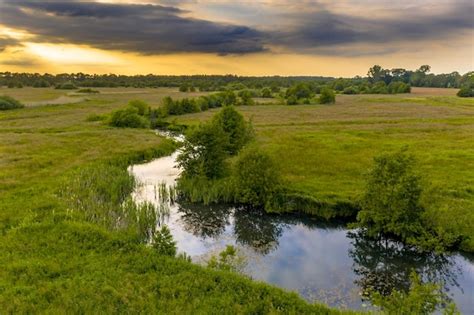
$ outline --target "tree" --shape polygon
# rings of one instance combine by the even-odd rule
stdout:
[[[375,164],[369,175],[364,196],[361,203],[362,208],[357,217],[359,224],[364,227],[371,236],[377,236],[382,234],[398,236],[403,241],[407,241],[412,240],[421,234],[423,230],[422,216],[424,211],[420,204],[420,197],[422,192],[422,188],[420,182],[420,178],[415,172],[415,160],[413,156],[407,154],[405,150],[402,150],[393,154],[385,154],[375,158]]]
[[[234,167],[234,172],[236,195],[236,201],[242,203],[254,206],[265,206],[268,200],[271,200],[273,194],[279,185],[280,181],[279,174],[272,159],[266,154],[260,151],[256,148],[251,147],[242,152],[239,156]]]
[[[149,128],[150,122],[146,118],[138,114],[138,108],[131,106],[122,110],[118,110],[112,113],[110,120],[109,125],[116,127],[129,128]]]
[[[182,176],[191,178],[194,176],[204,176],[209,179],[213,179],[221,177],[225,174],[227,169],[225,160],[227,156],[226,149],[229,142],[228,136],[220,124],[212,123],[205,123],[190,131],[184,143],[182,150],[177,159],[178,164],[183,170]]]
[[[335,102],[335,95],[334,91],[328,88],[323,88],[321,91],[321,93],[319,99],[319,103],[322,104],[334,104]]]
[[[226,151],[231,155],[236,154],[252,137],[252,129],[250,124],[246,122],[243,116],[232,106],[225,106],[219,113],[214,116],[213,121],[214,124],[218,124],[227,135],[228,137],[228,143],[226,147]]]
[[[170,230],[165,224],[161,229],[157,230],[153,238],[153,247],[159,254],[174,257],[177,251],[176,244]]]
[[[146,102],[136,99],[138,100],[131,100],[128,104],[128,105],[137,109],[139,115],[143,116],[147,114],[148,114],[149,106]]]

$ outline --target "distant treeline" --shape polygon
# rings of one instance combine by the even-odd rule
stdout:
[[[78,87],[179,87],[181,91],[218,91],[229,90],[260,89],[266,87],[289,87],[298,83],[316,83],[320,85],[330,85],[337,91],[343,91],[350,86],[365,89],[378,82],[384,82],[387,86],[392,82],[402,82],[411,86],[420,87],[448,87],[459,88],[465,85],[473,75],[472,71],[462,75],[457,72],[442,74],[430,74],[430,66],[424,65],[414,71],[401,68],[385,69],[377,65],[370,68],[366,77],[342,78],[315,76],[272,76],[258,77],[227,75],[193,75],[189,76],[155,75],[138,75],[132,76],[109,74],[100,75],[79,73],[71,74],[56,74],[22,73],[0,72],[0,85],[13,88],[26,86],[39,87],[59,86],[64,85]]]

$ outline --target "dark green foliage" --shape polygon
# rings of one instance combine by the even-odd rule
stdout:
[[[465,86],[458,91],[457,96],[462,97],[474,97],[474,88]]]
[[[420,204],[420,198],[422,191],[420,178],[415,172],[415,158],[404,151],[400,151],[393,154],[386,154],[375,158],[375,164],[369,175],[365,193],[362,200],[362,208],[357,217],[360,224],[367,229],[369,235],[376,236],[382,234],[398,236],[402,241],[409,241],[419,236],[423,230],[423,225],[422,218],[424,211]]]
[[[143,116],[148,115],[149,109],[149,105],[145,102],[141,100],[130,100],[128,104],[129,107],[133,107],[137,109],[138,113],[138,115]]]
[[[64,82],[66,83],[62,83],[56,86],[55,89],[61,89],[70,90],[77,89],[77,86],[75,85],[71,82]]]
[[[387,87],[389,95],[390,94],[409,93],[410,93],[411,90],[410,85],[407,84],[403,82],[397,81],[392,81]]]
[[[222,177],[226,172],[227,168],[226,161],[227,154],[226,149],[229,143],[228,136],[220,124],[210,123],[202,124],[189,132],[183,146],[182,151],[177,160],[179,165],[183,170],[182,177],[204,176],[210,179]]]
[[[289,105],[294,105],[298,104],[298,100],[295,96],[291,96],[287,98],[286,104]]]
[[[384,314],[390,315],[407,314],[428,315],[442,310],[444,314],[459,314],[454,304],[449,302],[448,297],[442,293],[438,284],[430,283],[423,284],[419,276],[414,272],[410,275],[411,285],[408,292],[393,290],[389,296],[384,296],[377,292],[373,292],[371,295],[371,300],[373,304],[381,308]]]
[[[161,255],[171,256],[174,257],[177,251],[176,244],[171,233],[170,229],[165,225],[155,232],[153,239],[153,248]]]
[[[227,134],[228,138],[228,143],[226,147],[227,152],[231,155],[235,154],[252,138],[253,134],[252,128],[250,124],[246,122],[243,116],[232,106],[226,106],[218,113],[214,117],[212,123],[220,125],[223,131]]]
[[[125,109],[116,111],[112,113],[109,123],[111,126],[125,128],[149,128],[150,122],[146,118],[140,115],[138,109],[130,106]]]
[[[251,91],[247,90],[243,90],[239,92],[238,95],[240,98],[240,104],[243,105],[254,105],[255,103],[253,99],[252,98],[253,96]]]
[[[8,110],[12,109],[23,108],[24,106],[22,103],[11,97],[6,95],[2,95],[4,96],[0,96],[0,110]]]
[[[358,94],[358,92],[356,88],[351,86],[349,87],[344,88],[343,93],[343,94],[347,94],[349,95],[354,94]]]
[[[43,79],[39,80],[35,82],[34,81],[33,87],[38,88],[50,87],[50,83],[47,81]]]
[[[319,103],[322,104],[334,104],[335,102],[335,95],[334,91],[328,88],[323,88],[321,91],[321,93],[319,99]]]
[[[299,83],[294,85],[287,89],[286,93],[286,97],[288,100],[291,96],[292,97],[296,98],[296,100],[307,98],[311,98],[314,94],[312,90],[308,84],[304,83]]]
[[[261,97],[266,98],[271,98],[273,97],[272,92],[273,91],[269,88],[266,88],[262,89],[261,93]]]
[[[233,171],[235,190],[235,198],[237,202],[258,207],[263,207],[271,201],[281,182],[278,169],[269,156],[253,146],[240,153],[234,167],[234,173]]]

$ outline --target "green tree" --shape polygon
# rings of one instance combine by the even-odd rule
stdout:
[[[232,155],[236,154],[252,137],[252,129],[250,124],[246,122],[243,116],[232,106],[227,106],[221,109],[219,113],[214,116],[213,121],[214,124],[218,124],[227,135],[228,137],[228,143],[226,147],[227,152]]]
[[[422,218],[424,211],[420,204],[420,197],[422,192],[422,188],[420,182],[420,178],[415,172],[415,158],[407,153],[404,149],[393,154],[385,154],[375,158],[375,164],[370,173],[367,183],[365,192],[361,204],[362,208],[357,217],[359,224],[366,228],[370,236],[377,236],[383,234],[398,236],[403,241],[411,240],[419,235],[423,230]]]
[[[335,95],[334,91],[328,88],[323,88],[321,91],[321,93],[319,99],[319,103],[322,104],[331,104],[335,103]]]
[[[226,148],[229,142],[228,135],[223,129],[221,124],[211,123],[206,123],[199,126],[189,132],[184,143],[182,150],[177,159],[178,164],[183,170],[182,176],[188,177],[199,176],[204,176],[210,179],[222,177],[226,172],[226,156],[227,158]]]
[[[153,247],[159,254],[174,257],[177,251],[176,244],[171,233],[170,229],[165,225],[155,232],[153,239]]]
[[[274,193],[279,186],[280,182],[279,172],[270,156],[253,147],[251,147],[241,152],[234,166],[234,175],[236,195],[236,202],[257,206],[265,206],[267,201],[271,200]]]

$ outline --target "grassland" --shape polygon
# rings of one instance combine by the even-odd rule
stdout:
[[[29,105],[23,109],[0,112],[0,253],[0,309],[6,313],[136,313],[181,314],[252,313],[334,314],[339,312],[325,307],[306,303],[295,294],[247,279],[235,274],[207,269],[179,260],[160,256],[150,248],[138,243],[127,232],[111,231],[71,214],[65,202],[58,193],[74,175],[74,171],[101,162],[115,163],[124,159],[141,160],[170,152],[173,146],[150,130],[116,129],[108,127],[99,122],[88,122],[87,117],[92,114],[104,114],[121,107],[130,99],[137,98],[145,100],[156,107],[162,97],[168,95],[178,98],[191,95],[167,89],[100,89],[101,94],[90,96],[75,104],[55,104],[58,97],[68,97],[69,91],[26,88],[22,89],[1,89],[0,93],[14,96]]]
[[[454,97],[456,90],[413,88],[413,94],[399,95],[338,95],[336,105],[307,105],[289,106],[283,105],[243,106],[239,109],[247,118],[251,118],[257,134],[257,140],[265,150],[273,155],[289,185],[324,202],[331,203],[342,201],[355,202],[363,191],[365,176],[372,164],[373,157],[381,153],[395,151],[405,146],[418,158],[420,174],[424,177],[425,192],[423,201],[430,219],[441,233],[448,231],[459,232],[471,238],[462,243],[462,249],[474,252],[474,100]],[[211,111],[180,116],[176,122],[191,125],[209,119],[216,111]]]

